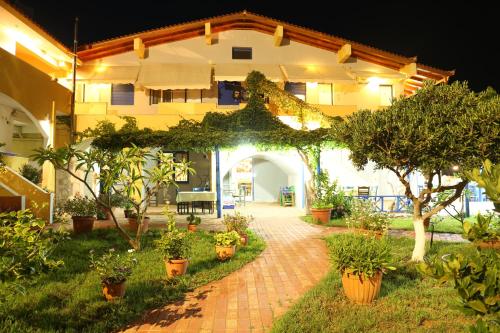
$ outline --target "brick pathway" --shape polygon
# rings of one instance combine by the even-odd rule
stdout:
[[[283,314],[293,302],[297,300],[301,295],[316,284],[329,271],[329,262],[325,244],[320,238],[326,230],[322,228],[303,223],[298,217],[302,214],[293,208],[286,208],[269,205],[250,210],[242,209],[243,213],[252,213],[256,219],[251,227],[267,241],[267,247],[256,260],[219,281],[215,281],[188,294],[184,300],[153,311],[147,314],[139,325],[130,328],[125,332],[226,332],[265,332],[271,327],[273,319]]]

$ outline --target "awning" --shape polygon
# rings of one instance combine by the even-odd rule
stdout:
[[[91,83],[130,83],[134,84],[137,80],[139,72],[139,66],[97,66],[83,66],[77,69],[77,73],[79,77],[79,81],[85,81]]]
[[[214,72],[214,81],[244,81],[249,73],[255,70],[260,72],[266,76],[269,80],[274,81],[283,81],[284,77],[278,65],[256,64],[216,64]]]
[[[205,89],[210,89],[211,85],[211,65],[207,64],[201,64],[197,65],[193,64],[148,64],[142,66],[139,73],[138,84],[150,89]]]
[[[344,68],[340,66],[328,66],[306,65],[284,65],[282,66],[287,77],[287,81],[294,82],[307,82],[330,83],[334,81],[343,80],[352,80],[352,77],[348,75]]]

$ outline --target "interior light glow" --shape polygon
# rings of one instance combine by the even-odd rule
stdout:
[[[367,80],[368,83],[367,86],[370,91],[378,91],[379,87],[380,84],[384,82],[383,81],[381,78],[377,77],[369,77]]]
[[[316,89],[318,87],[318,83],[316,82],[306,82],[306,88],[311,89]]]

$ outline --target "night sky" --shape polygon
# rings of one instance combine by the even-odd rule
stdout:
[[[129,1],[77,1],[23,0],[15,1],[35,21],[56,38],[71,48],[74,17],[78,16],[80,20],[79,40],[81,44],[187,21],[225,14],[246,9],[252,12],[324,32],[407,56],[418,56],[418,62],[443,69],[456,69],[456,74],[451,80],[467,80],[473,90],[479,91],[489,86],[500,89],[498,54],[499,19],[491,5],[477,1],[467,1],[468,5],[462,4],[458,1],[448,2],[437,0],[431,2],[402,0],[398,1],[347,1],[333,0],[326,2],[302,1],[298,0],[284,2],[268,0],[264,1],[205,1],[183,0],[155,1],[151,0]]]

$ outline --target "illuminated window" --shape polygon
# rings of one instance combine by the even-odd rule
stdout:
[[[392,104],[393,96],[393,86],[391,85],[379,85],[380,103],[381,106],[388,106]]]
[[[333,103],[332,84],[328,83],[309,83],[309,81],[306,85],[306,102],[311,104],[328,105],[332,105]]]
[[[134,84],[112,84],[111,89],[111,105],[134,105]]]

